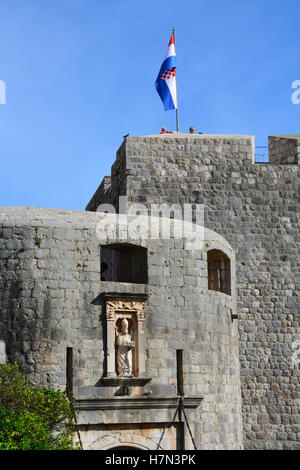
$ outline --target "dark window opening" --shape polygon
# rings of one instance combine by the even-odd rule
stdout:
[[[226,254],[219,250],[211,250],[207,252],[208,274],[208,289],[211,290],[222,292],[226,294],[231,295],[231,276],[230,259]]]
[[[127,283],[148,284],[147,258],[147,250],[146,248],[130,244],[115,244],[111,245],[101,246],[101,280],[104,281],[125,282]]]
[[[73,348],[69,347],[67,347],[66,366],[66,393],[69,399],[73,399]]]
[[[104,262],[101,262],[101,280],[105,280],[105,276],[107,273],[107,271],[109,268],[108,264]]]
[[[176,350],[176,360],[177,380],[177,394],[181,396],[185,395],[184,394],[183,374],[183,350]]]

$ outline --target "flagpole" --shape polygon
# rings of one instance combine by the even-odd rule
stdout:
[[[178,98],[177,81],[177,66],[176,68],[176,105],[177,103],[176,110],[176,129],[178,133],[179,131],[179,127],[178,110]],[[173,26],[173,30],[174,40],[175,50],[176,50],[175,33],[175,29]]]

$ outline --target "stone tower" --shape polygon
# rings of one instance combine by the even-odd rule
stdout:
[[[16,361],[36,384],[68,390],[74,398],[83,445],[87,449],[134,447],[142,449],[192,449],[195,444],[198,449],[299,449],[297,427],[299,372],[299,280],[297,266],[299,247],[297,218],[298,162],[300,136],[273,136],[269,138],[270,164],[255,164],[254,138],[247,136],[165,134],[151,136],[126,138],[120,148],[110,176],[106,176],[84,212],[23,208],[0,208],[0,309],[0,335],[2,356],[5,349],[8,361]],[[180,224],[180,208],[191,205],[195,223],[195,206],[204,208],[204,223],[194,236],[195,224],[184,221]],[[170,227],[169,237],[152,236],[154,220],[163,228]],[[127,213],[134,204],[143,214]],[[183,409],[177,406],[184,387]],[[154,218],[151,208],[159,210]],[[125,199],[127,212],[122,205]]]

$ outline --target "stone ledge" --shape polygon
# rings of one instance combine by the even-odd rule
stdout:
[[[105,377],[101,378],[100,383],[107,386],[142,386],[146,384],[152,380],[152,377]]]
[[[99,297],[105,299],[122,298],[147,300],[148,296],[148,285],[144,284],[140,284],[115,282],[107,281],[102,281],[100,286],[101,290]]]
[[[179,403],[179,397],[165,397],[159,396],[155,397],[120,397],[114,398],[92,399],[80,399],[74,400],[74,408],[77,410],[118,410],[141,409],[176,409]],[[185,397],[183,404],[186,409],[196,409],[201,403],[204,397]]]
[[[129,142],[137,140],[137,141],[145,138],[150,139],[150,138],[171,139],[202,139],[200,140],[209,139],[214,139],[218,140],[227,139],[239,140],[244,139],[249,139],[253,140],[255,137],[251,135],[225,134],[214,134],[196,133],[192,134],[188,133],[172,132],[164,134],[154,134],[139,136],[131,136],[127,137],[127,141]]]

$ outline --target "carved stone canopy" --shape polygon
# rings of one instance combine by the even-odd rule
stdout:
[[[118,312],[134,312],[137,316],[137,320],[141,321],[145,320],[146,316],[145,303],[144,301],[132,300],[107,300],[106,305],[106,320],[115,320],[117,316]]]

